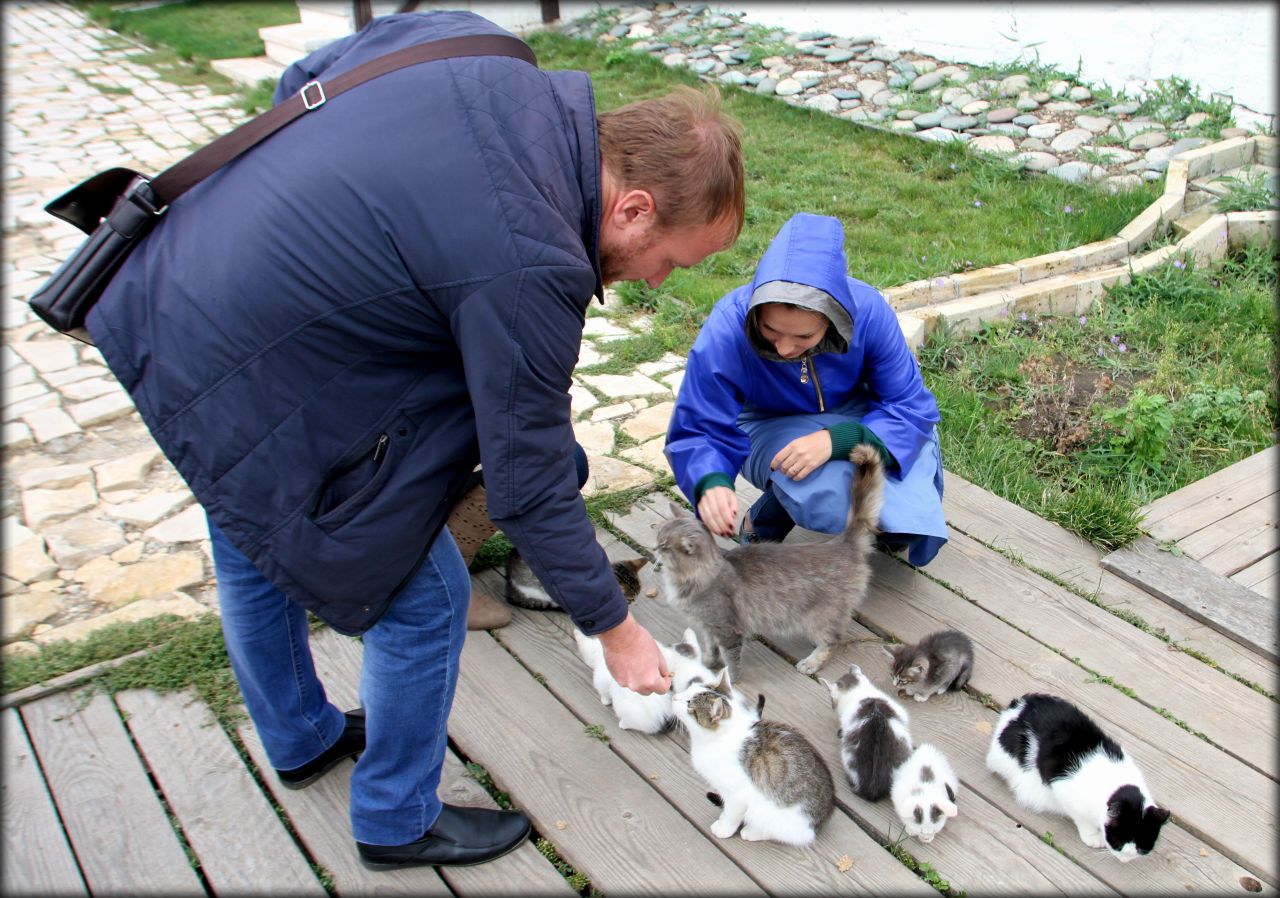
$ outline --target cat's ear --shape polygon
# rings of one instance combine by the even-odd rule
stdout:
[[[634,572],[638,573],[644,566],[647,562],[647,559],[643,557],[637,557],[639,558],[627,559],[620,563],[628,567]]]
[[[891,661],[896,662],[898,657],[897,649],[900,647],[896,645],[892,646],[886,645],[882,645],[882,648],[885,654],[889,657]]]
[[[713,687],[714,691],[727,695],[731,695],[731,685],[727,667],[721,671],[717,681]]]
[[[722,697],[717,697],[711,704],[709,711],[710,719],[714,722],[727,718],[730,714],[731,708],[728,700]]]
[[[698,547],[698,542],[697,538],[691,535],[685,535],[680,540],[679,547],[686,555],[694,555]]]
[[[954,791],[949,783],[944,783],[944,787],[948,798],[953,804],[956,800],[956,796]],[[950,816],[954,816],[954,813],[947,815]]]
[[[669,508],[673,518],[677,519],[691,516],[689,512],[681,505],[673,501],[669,502]]]
[[[1157,827],[1163,826],[1168,820],[1171,815],[1170,810],[1156,806],[1151,806],[1144,811],[1144,816],[1149,817]]]
[[[941,806],[942,811],[947,818],[950,818],[958,816],[958,806],[952,801],[943,803]],[[950,794],[950,790],[948,787],[948,791]]]

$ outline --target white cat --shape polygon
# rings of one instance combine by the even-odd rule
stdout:
[[[610,673],[605,662],[603,648],[599,639],[583,634],[575,628],[573,632],[580,656],[593,671],[593,684],[603,705],[612,707],[621,728],[654,734],[670,730],[674,726],[675,716],[672,707],[672,694],[697,682],[711,682],[717,676],[702,664],[702,655],[693,631],[686,628],[683,642],[670,647],[658,644],[674,680],[667,693],[643,695],[621,686]]]
[[[894,771],[890,793],[891,801],[908,834],[926,845],[942,830],[948,819],[958,814],[957,797],[960,783],[946,758],[932,743],[919,744],[905,762]]]
[[[1017,801],[1029,810],[1061,814],[1073,819],[1082,842],[1093,848],[1107,848],[1123,863],[1150,852],[1170,812],[1153,802],[1140,771],[1124,750],[1075,705],[1054,695],[1030,693],[1012,701],[998,719],[986,760],[987,767],[1007,781]]]
[[[742,840],[769,840],[800,846],[813,844],[818,828],[834,811],[834,787],[829,769],[806,737],[784,724],[760,720],[759,713],[731,688],[726,670],[715,683],[697,683],[673,696],[676,714],[689,731],[691,760],[696,771],[718,794],[723,810],[710,829],[717,838],[728,839],[740,830]]]

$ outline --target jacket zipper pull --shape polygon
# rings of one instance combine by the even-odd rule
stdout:
[[[373,460],[375,464],[380,463],[385,456],[389,445],[389,437],[387,433],[382,433],[379,438],[373,453]]]
[[[807,384],[809,379],[808,368],[808,363],[806,358],[801,358],[800,380],[801,384]]]

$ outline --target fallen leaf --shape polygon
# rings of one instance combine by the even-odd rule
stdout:
[[[993,725],[988,721],[982,720],[975,723],[975,728],[980,732],[987,734],[993,733]]]
[[[847,871],[853,867],[853,861],[847,854],[841,856],[836,863],[837,870],[842,873]]]
[[[1199,856],[1204,857],[1209,857],[1208,853],[1206,849],[1202,847],[1199,851]]]
[[[648,777],[652,780],[654,780],[658,779],[659,775],[659,774],[655,773],[656,774],[652,774]]]
[[[1242,876],[1239,880],[1242,887],[1247,891],[1254,892],[1258,892],[1262,891],[1262,885],[1257,879],[1247,876]]]
[[[656,597],[657,593],[656,587],[650,587],[646,592],[646,597]]]
[[[554,824],[557,830],[564,830],[567,826],[567,822],[563,820],[556,820]]]

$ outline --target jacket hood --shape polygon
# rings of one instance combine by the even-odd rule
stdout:
[[[822,340],[810,351],[810,355],[827,352],[842,353],[847,352],[853,331],[852,300],[847,273],[842,223],[834,217],[797,213],[785,223],[769,246],[756,270],[744,325],[747,338],[752,347],[762,358],[785,362],[760,334],[757,326],[758,308],[765,303],[782,302],[823,314],[832,323]]]

